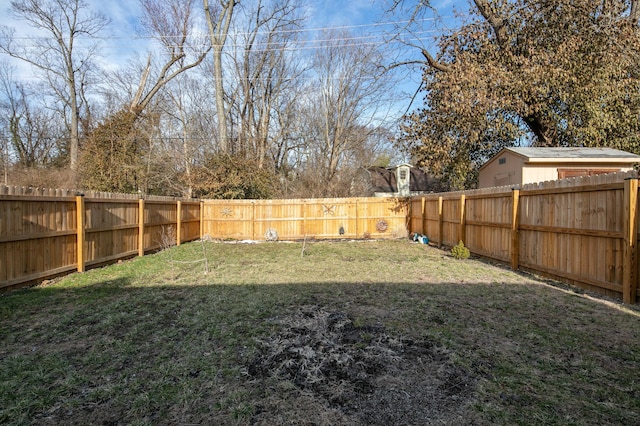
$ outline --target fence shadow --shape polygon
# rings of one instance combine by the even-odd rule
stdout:
[[[14,292],[0,297],[0,354],[7,376],[2,388],[12,396],[5,399],[2,415],[62,423],[93,423],[115,418],[128,422],[150,418],[164,424],[187,418],[204,423],[236,423],[242,410],[251,407],[245,420],[314,404],[329,406],[320,387],[304,387],[303,379],[319,355],[319,367],[324,357],[345,355],[341,362],[348,363],[349,356],[369,368],[355,380],[368,392],[350,394],[350,399],[406,394],[419,405],[409,405],[409,399],[394,399],[396,412],[405,415],[422,410],[428,390],[449,397],[433,399],[443,405],[473,400],[480,380],[484,385],[484,400],[504,409],[535,410],[536,416],[552,416],[553,409],[545,410],[546,394],[563,406],[574,404],[575,389],[589,389],[592,371],[601,371],[598,383],[615,402],[620,416],[635,416],[636,396],[631,390],[640,364],[640,319],[634,315],[530,281],[520,284],[445,280],[439,283],[425,282],[328,283],[318,282],[225,285],[171,284],[148,285],[128,277],[113,277],[88,285],[58,287],[54,285]],[[599,411],[587,410],[573,419],[589,422]],[[545,397],[525,405],[512,403],[544,393]],[[352,377],[336,367],[345,387]],[[292,367],[291,377],[275,368],[280,365]],[[334,384],[330,370],[317,369],[326,372],[325,383]],[[391,357],[380,363],[372,354],[387,354]],[[321,352],[327,348],[346,349],[341,353]],[[305,361],[307,370],[292,368]],[[341,404],[335,399],[332,410],[340,410]],[[502,383],[509,383],[507,398]]]

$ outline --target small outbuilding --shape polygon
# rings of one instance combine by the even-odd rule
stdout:
[[[509,185],[521,185],[565,178],[606,173],[621,172],[632,170],[634,166],[640,163],[640,156],[632,153],[610,148],[551,147],[513,147],[502,149],[498,154],[486,162],[479,170],[479,188],[484,188]]]
[[[419,169],[407,163],[386,167],[370,167],[365,169],[366,173],[365,179],[367,182],[367,192],[366,196],[387,197],[405,197],[435,192],[441,192],[446,190],[446,186],[442,184],[439,180]]]

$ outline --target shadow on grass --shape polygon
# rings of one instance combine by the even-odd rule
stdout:
[[[488,283],[301,283],[226,285],[152,284],[127,276],[110,278],[91,284],[82,281],[76,286],[53,286],[16,291],[0,298],[0,423],[150,423],[269,424],[311,421],[320,424],[423,424],[432,422],[526,424],[537,418],[539,424],[560,423],[588,424],[601,423],[633,424],[640,409],[637,379],[640,366],[640,322],[636,316],[543,285]]]

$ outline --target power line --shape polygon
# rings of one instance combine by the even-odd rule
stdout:
[[[437,37],[439,30],[427,30],[414,33],[406,33],[411,37],[402,37],[402,34],[396,35],[394,41],[387,40],[378,35],[359,36],[296,41],[287,40],[283,41],[260,42],[254,43],[250,51],[256,53],[284,51],[293,52],[308,50],[317,50],[331,47],[334,48],[342,48],[362,46],[380,46],[391,43],[402,43],[407,44],[431,41]],[[105,50],[121,51],[126,50],[138,50],[149,46],[118,45],[109,45],[102,48],[103,52]],[[244,49],[247,44],[239,43],[228,43],[224,46],[230,49]],[[195,48],[193,49],[184,49],[191,53],[196,54],[205,53],[202,49]],[[174,45],[165,45],[165,49],[180,49],[182,46]],[[82,49],[77,46],[76,50]]]
[[[362,24],[309,28],[285,29],[270,31],[270,30],[254,32],[229,32],[228,35],[239,36],[252,36],[255,34],[293,34],[308,33],[324,31],[329,31],[346,30],[360,28],[377,27],[394,26],[398,26],[402,24],[432,22],[448,19],[455,19],[454,15],[434,18],[424,18],[417,20],[408,20],[390,21],[378,23]],[[112,36],[108,39],[119,40],[153,40],[158,39],[158,36],[148,35],[142,35],[130,36]],[[15,40],[36,41],[49,40],[51,37],[39,36],[21,36],[12,38]],[[176,35],[174,36],[162,36],[162,38],[167,39],[175,38],[180,40],[184,35]],[[203,37],[208,37],[207,33],[203,31],[202,34]],[[91,37],[91,39],[97,39],[97,37]]]
[[[256,42],[251,50],[254,52],[278,51],[283,49],[289,51],[297,51],[315,49],[321,49],[327,47],[350,47],[362,45],[383,45],[391,42],[384,38],[385,34],[375,34],[343,37],[302,40],[260,41]],[[433,29],[414,32],[409,32],[394,34],[394,38],[403,42],[422,42],[435,37],[441,31]],[[139,46],[128,44],[111,44],[101,48],[104,49],[119,51],[126,50],[137,50],[148,46]],[[245,48],[246,44],[239,42],[234,43],[228,43],[224,46],[230,49],[237,48]],[[178,49],[182,47],[178,45],[164,45],[168,49]],[[24,38],[35,43],[35,42],[42,39],[34,38]],[[191,53],[203,53],[203,50],[193,49]],[[146,40],[155,41],[161,41],[157,38],[149,38]],[[80,46],[76,46],[76,51],[83,48]],[[401,38],[407,34],[410,38]]]

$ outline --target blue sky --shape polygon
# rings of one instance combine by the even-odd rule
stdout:
[[[390,0],[318,0],[308,2],[308,19],[307,28],[312,29],[316,28],[345,27],[358,34],[381,34],[391,28],[390,23],[403,17],[385,15],[384,7]],[[112,57],[111,61],[118,62],[140,50],[139,54],[144,54],[145,44],[136,38],[139,12],[138,0],[86,0],[89,8],[105,15],[111,22],[102,53]],[[38,35],[26,23],[14,20],[8,12],[11,0],[0,0],[0,25],[16,28],[18,36],[33,37]],[[445,18],[445,25],[456,25],[452,19],[454,7],[463,10],[468,10],[468,0],[432,0],[431,4],[440,16]],[[425,21],[423,29],[433,31],[442,29],[442,23]],[[422,33],[425,42],[437,33]],[[408,4],[414,3],[421,0],[407,0]],[[427,16],[435,16],[430,11]],[[0,56],[0,61],[8,58]],[[196,0],[196,4],[201,2]]]
[[[337,25],[362,24],[376,22],[384,19],[384,4],[389,3],[382,0],[351,0],[347,2],[332,0],[323,0],[321,1],[316,1],[314,9],[317,11],[318,15],[317,19],[319,22]],[[467,0],[436,0],[431,2],[432,7],[440,14],[450,16],[454,7],[465,10],[469,7]],[[407,4],[416,3],[413,0]]]
[[[384,34],[393,28],[393,23],[407,18],[402,16],[390,16],[385,13],[384,6],[390,0],[318,0],[308,2],[307,22],[306,26],[309,30],[309,37],[314,36],[312,29],[339,27],[349,30],[360,36],[374,37],[382,43]],[[138,19],[140,12],[137,0],[85,0],[91,10],[97,11],[108,17],[111,21],[101,52],[105,57],[103,63],[116,67],[137,55],[144,57],[149,46],[148,41],[138,37]],[[430,11],[423,17],[427,19],[422,22],[422,32],[417,35],[422,45],[427,48],[433,46],[435,37],[444,29],[455,26],[457,21],[453,18],[455,8],[463,12],[468,10],[468,0],[431,0],[435,12]],[[7,12],[10,5],[10,0],[0,0],[0,24],[15,28],[18,35],[25,37],[38,36],[32,29],[22,22],[13,20]],[[399,83],[409,99],[418,88],[421,77],[419,66],[411,70],[406,70]],[[34,77],[28,66],[23,63],[11,61],[18,68],[18,75],[28,79]],[[399,110],[408,107],[408,100],[397,107]],[[406,54],[414,54],[419,57],[418,49]],[[0,55],[0,60],[7,60],[11,58]],[[408,4],[421,0],[406,0]],[[202,0],[195,0],[198,5]],[[436,22],[435,17],[442,18]]]
[[[318,0],[316,1],[308,1],[308,28],[317,28],[338,26],[343,27],[358,26],[361,31],[376,31],[376,27],[369,27],[365,25],[389,21],[402,18],[385,16],[384,11],[385,5],[391,0]],[[130,42],[136,35],[137,19],[140,14],[137,0],[85,0],[91,10],[99,11],[111,20],[110,33],[116,39],[109,42],[110,46],[116,48],[123,44],[131,48],[130,44],[118,42],[124,38]],[[25,23],[14,20],[7,12],[10,6],[10,0],[0,0],[0,24],[16,28],[19,34],[34,36],[33,29],[28,27]],[[437,11],[440,16],[449,18],[453,16],[453,7],[463,10],[468,10],[468,0],[432,0],[431,4]],[[408,5],[421,0],[407,0]],[[196,0],[197,5],[200,1]]]

